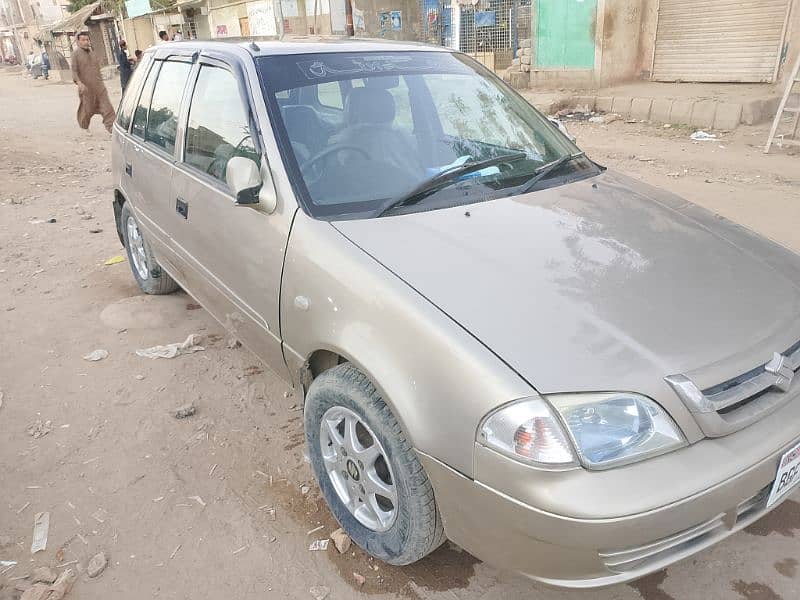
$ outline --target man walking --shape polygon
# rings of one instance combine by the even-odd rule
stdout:
[[[73,81],[77,84],[79,93],[79,105],[77,113],[78,124],[83,129],[88,130],[92,116],[101,113],[106,130],[111,133],[115,116],[115,112],[102,79],[99,63],[91,49],[91,44],[88,32],[80,32],[77,37],[78,49],[72,54],[72,69]]]
[[[117,56],[118,66],[120,77],[121,88],[124,93],[132,73],[131,64],[126,52],[127,46],[125,39],[119,42],[119,48]]]

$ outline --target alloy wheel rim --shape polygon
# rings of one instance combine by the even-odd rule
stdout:
[[[394,478],[386,452],[369,426],[354,411],[338,406],[326,410],[320,425],[320,438],[321,452],[326,472],[340,501],[362,525],[373,531],[380,532],[388,530],[393,524],[397,515],[397,492]]]
[[[144,245],[144,241],[134,217],[130,216],[127,219],[127,224],[128,242],[133,263],[137,273],[142,280],[146,280],[149,276],[149,271],[147,257]]]

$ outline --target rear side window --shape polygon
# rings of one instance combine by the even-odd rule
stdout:
[[[141,82],[148,70],[151,62],[150,55],[144,55],[142,60],[136,67],[120,104],[120,108],[118,114],[117,122],[123,129],[127,130],[131,122],[134,109],[136,105],[139,91],[141,87]]]
[[[180,103],[188,76],[192,65],[184,62],[168,61],[163,63],[153,93],[146,129],[145,139],[172,154],[174,151],[177,128],[178,115],[180,108]]]
[[[154,84],[159,70],[160,63],[156,62],[150,71],[145,82],[144,87],[135,110],[133,117],[133,123],[131,133],[137,137],[144,138],[145,129],[147,121],[147,115],[153,91]]]
[[[223,68],[203,65],[199,73],[190,108],[186,133],[185,156],[184,161],[193,167],[224,182],[227,163],[233,156],[242,156],[259,162],[259,157],[251,137],[249,111],[239,92],[236,78],[231,72]]]

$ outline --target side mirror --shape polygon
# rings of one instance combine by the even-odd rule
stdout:
[[[255,204],[259,203],[259,192],[263,186],[263,182],[258,164],[252,160],[244,157],[236,156],[230,159],[227,163],[226,172],[226,182],[233,193],[237,204],[244,205]]]

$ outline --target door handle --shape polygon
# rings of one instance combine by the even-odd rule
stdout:
[[[125,167],[125,171],[128,176],[132,177],[132,164],[126,162]]]
[[[176,200],[176,212],[180,215],[185,219],[188,219],[188,203],[181,198],[179,196]]]

